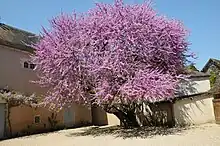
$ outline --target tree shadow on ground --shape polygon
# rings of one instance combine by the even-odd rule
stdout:
[[[185,131],[193,127],[176,127],[172,128],[160,127],[144,127],[128,129],[124,129],[123,127],[117,126],[112,126],[108,127],[92,127],[84,129],[80,130],[82,131],[77,131],[69,134],[65,136],[71,137],[74,136],[95,136],[93,137],[101,136],[105,136],[110,135],[116,137],[116,138],[121,137],[125,139],[128,138],[149,138],[160,135],[160,136],[167,135],[180,135]]]

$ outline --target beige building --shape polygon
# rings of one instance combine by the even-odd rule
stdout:
[[[17,135],[25,135],[31,133],[46,132],[44,131],[59,129],[76,127],[80,126],[91,125],[92,122],[91,111],[86,107],[74,104],[71,108],[60,110],[62,111],[56,112],[52,112],[47,109],[48,108],[40,107],[36,107],[38,108],[31,107],[24,105],[13,107],[10,109],[10,113],[9,116],[12,135],[16,136]],[[53,127],[52,123],[55,123],[55,127]]]
[[[31,82],[37,80],[37,76],[34,70],[35,66],[31,61],[30,57],[33,53],[33,49],[29,46],[38,40],[37,36],[31,33],[0,23],[0,90],[6,87],[10,90],[17,91],[26,95],[30,95],[34,93],[39,96],[44,95],[47,90]],[[40,107],[36,108],[32,108],[27,106],[21,106],[13,107],[9,109],[7,108],[7,104],[0,96],[0,138],[3,138],[10,130],[12,135],[18,134],[22,134],[22,132],[30,130],[37,131],[45,130],[50,128],[49,118],[53,114],[48,109]],[[72,107],[64,109],[58,113],[56,117],[57,125],[65,127],[72,127],[81,125],[92,124],[91,109],[80,105],[73,105]],[[9,120],[11,125],[9,128]]]

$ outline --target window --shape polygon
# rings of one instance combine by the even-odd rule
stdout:
[[[24,68],[28,68],[34,70],[36,66],[36,64],[30,63],[26,61],[25,61],[23,65]]]
[[[36,124],[40,123],[40,115],[36,115],[34,121],[35,125]]]
[[[33,64],[30,64],[30,69],[35,69],[35,66],[37,65]]]
[[[28,68],[29,66],[28,62],[24,62],[24,68]]]

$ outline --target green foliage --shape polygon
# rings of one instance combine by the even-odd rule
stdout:
[[[211,71],[210,74],[210,79],[209,77],[210,81],[210,86],[213,87],[216,80],[217,75],[216,74],[215,72]]]
[[[194,64],[189,64],[191,65],[187,66],[187,70],[195,71],[199,71],[195,66]]]

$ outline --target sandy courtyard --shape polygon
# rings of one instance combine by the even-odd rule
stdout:
[[[137,129],[127,130],[121,129],[117,127],[90,127],[73,129],[44,134],[35,135],[18,138],[7,140],[0,141],[0,146],[135,146],[133,145],[140,146],[200,146],[220,146],[220,125],[212,124],[206,124],[201,126],[186,128],[175,128],[169,129],[155,128]]]

